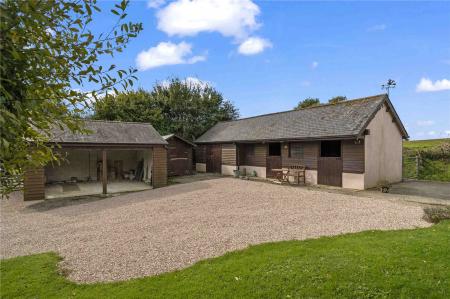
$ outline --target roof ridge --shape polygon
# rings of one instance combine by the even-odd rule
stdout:
[[[351,102],[356,102],[370,99],[382,96],[388,96],[386,95],[388,94],[385,93],[381,94],[370,96],[352,99],[335,103],[330,103],[322,104],[315,106],[305,107],[307,108],[294,109],[283,111],[275,112],[264,114],[253,116],[238,119],[234,120],[221,121],[217,123],[221,123],[234,122],[244,120],[261,117],[272,115],[280,114],[298,111],[324,107],[328,106],[344,104]]]
[[[135,124],[152,125],[151,123],[147,122],[137,122],[129,121],[111,120],[106,120],[88,119],[83,119],[83,121],[92,122],[97,122],[114,123],[124,123]]]

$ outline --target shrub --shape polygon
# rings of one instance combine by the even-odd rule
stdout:
[[[447,206],[443,207],[428,207],[424,208],[424,213],[425,213],[423,218],[427,221],[433,223],[437,223],[443,220],[450,219],[450,206]]]

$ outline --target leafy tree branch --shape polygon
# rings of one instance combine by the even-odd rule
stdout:
[[[13,190],[21,179],[26,169],[42,166],[51,161],[59,159],[53,153],[55,145],[49,144],[52,128],[56,126],[81,133],[85,131],[79,117],[84,113],[92,98],[96,101],[101,93],[118,92],[118,88],[127,89],[136,80],[134,68],[116,70],[114,65],[99,65],[100,58],[105,55],[113,56],[125,49],[130,39],[136,37],[142,29],[142,23],[125,22],[126,11],[130,1],[124,0],[114,6],[109,12],[117,17],[117,21],[107,33],[95,34],[90,29],[95,15],[102,11],[95,0],[33,0],[23,1],[5,0],[0,3],[0,122],[1,131],[0,140],[1,146],[0,155],[1,192],[3,196]],[[86,85],[96,86],[93,92],[82,91]]]

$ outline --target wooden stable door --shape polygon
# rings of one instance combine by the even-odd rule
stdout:
[[[340,140],[332,140],[328,141],[321,141],[320,150],[320,154],[318,160],[318,184],[342,187],[342,175],[343,167],[341,151],[342,153],[342,145]]]
[[[266,177],[270,178],[274,178],[277,174],[272,171],[272,169],[281,169],[282,167],[281,150],[281,143],[269,143],[267,146],[266,170]]]
[[[206,148],[206,172],[215,173],[221,173],[221,145],[208,145]]]
[[[342,187],[342,157],[319,157],[318,164],[318,184],[334,186]]]

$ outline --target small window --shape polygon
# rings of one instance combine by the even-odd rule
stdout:
[[[290,158],[299,159],[303,159],[304,153],[304,149],[303,144],[299,143],[290,143],[289,146],[289,151],[288,155]]]
[[[281,156],[281,143],[269,143],[269,156]]]
[[[321,144],[321,157],[341,157],[341,142],[339,141],[322,141]]]

